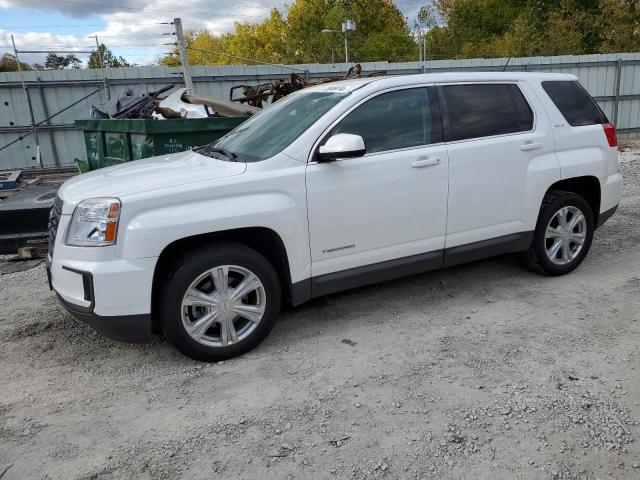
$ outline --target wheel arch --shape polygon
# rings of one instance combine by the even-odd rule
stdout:
[[[152,289],[152,315],[154,319],[158,303],[159,287],[163,277],[177,259],[187,251],[216,242],[229,242],[242,244],[254,249],[265,257],[275,268],[282,286],[283,300],[290,303],[293,295],[289,260],[284,243],[279,234],[270,228],[262,227],[248,227],[194,235],[176,240],[164,247],[159,257],[154,271]]]
[[[601,199],[601,185],[598,177],[590,176],[583,176],[567,178],[556,182],[549,187],[546,193],[553,191],[567,191],[575,193],[584,197],[591,207],[594,218],[594,224],[598,226],[598,218],[600,213]]]

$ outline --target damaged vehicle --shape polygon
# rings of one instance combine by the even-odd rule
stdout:
[[[565,275],[579,266],[589,251],[595,230],[615,212],[621,197],[622,177],[618,170],[615,128],[573,75],[503,72],[499,73],[455,73],[365,78],[319,85],[294,92],[260,112],[216,142],[196,150],[140,160],[91,172],[68,181],[59,190],[51,215],[48,269],[51,287],[67,310],[105,335],[127,341],[147,341],[157,329],[180,351],[197,360],[217,361],[245,353],[260,343],[271,331],[283,304],[294,305],[338,291],[506,253],[521,252],[526,266],[546,275]]]

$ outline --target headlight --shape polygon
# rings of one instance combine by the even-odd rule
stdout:
[[[66,244],[72,246],[102,246],[113,245],[116,241],[117,229],[121,205],[119,200],[114,198],[95,198],[81,201],[75,209],[73,215],[66,238]]]

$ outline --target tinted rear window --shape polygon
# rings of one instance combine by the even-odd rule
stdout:
[[[448,131],[447,140],[452,141],[513,133],[531,130],[533,123],[533,116],[530,108],[519,89],[515,85],[503,84],[474,84],[470,85],[453,85],[441,87],[446,108],[448,123]]]
[[[575,127],[588,125],[608,123],[606,116],[602,111],[593,98],[575,81],[547,81],[542,83],[543,88],[560,111],[569,124]]]

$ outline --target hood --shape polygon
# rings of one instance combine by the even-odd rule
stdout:
[[[215,159],[190,151],[148,158],[101,169],[75,177],[64,183],[60,189],[58,194],[65,204],[71,207],[83,200],[88,198],[105,197],[122,197],[129,194],[138,193],[198,182],[228,177],[242,174],[246,168],[246,164]],[[71,213],[65,208],[63,213]]]

